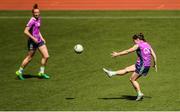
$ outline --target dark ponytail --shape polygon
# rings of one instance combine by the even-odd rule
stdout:
[[[34,12],[34,9],[39,9],[38,6],[38,4],[34,4],[33,6],[32,13]]]
[[[138,33],[140,34],[135,34],[132,38],[134,39],[132,40],[140,39],[138,40],[143,40],[145,43],[146,41],[144,37],[143,33]]]

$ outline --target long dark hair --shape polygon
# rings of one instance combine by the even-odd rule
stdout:
[[[32,13],[34,13],[34,9],[39,9],[38,6],[38,4],[34,4],[33,6]]]
[[[133,40],[140,39],[138,40],[143,40],[145,43],[146,41],[144,37],[143,33],[141,33],[133,35],[132,39],[133,37]]]

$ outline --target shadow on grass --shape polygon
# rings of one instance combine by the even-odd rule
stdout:
[[[123,95],[120,97],[110,97],[106,98],[108,97],[104,98],[99,98],[97,99],[106,100],[116,100],[120,99],[131,100],[136,100],[137,96],[127,95]],[[144,98],[151,98],[153,97],[148,96],[144,96]]]
[[[70,97],[69,97],[64,99],[68,100],[72,100],[76,98]]]
[[[26,79],[36,78],[39,79],[43,79],[37,75],[27,74],[23,74],[22,76]],[[18,80],[18,77],[15,78]]]
[[[30,74],[23,74],[23,77],[27,79],[30,78],[39,78],[39,76]]]

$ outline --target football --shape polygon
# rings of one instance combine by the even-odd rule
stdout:
[[[84,49],[82,45],[80,44],[78,44],[74,46],[74,51],[77,53],[82,53]]]

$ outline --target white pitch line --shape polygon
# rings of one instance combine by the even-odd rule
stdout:
[[[180,16],[42,16],[43,19],[180,19]],[[23,16],[0,16],[0,19],[26,19],[31,17]]]

